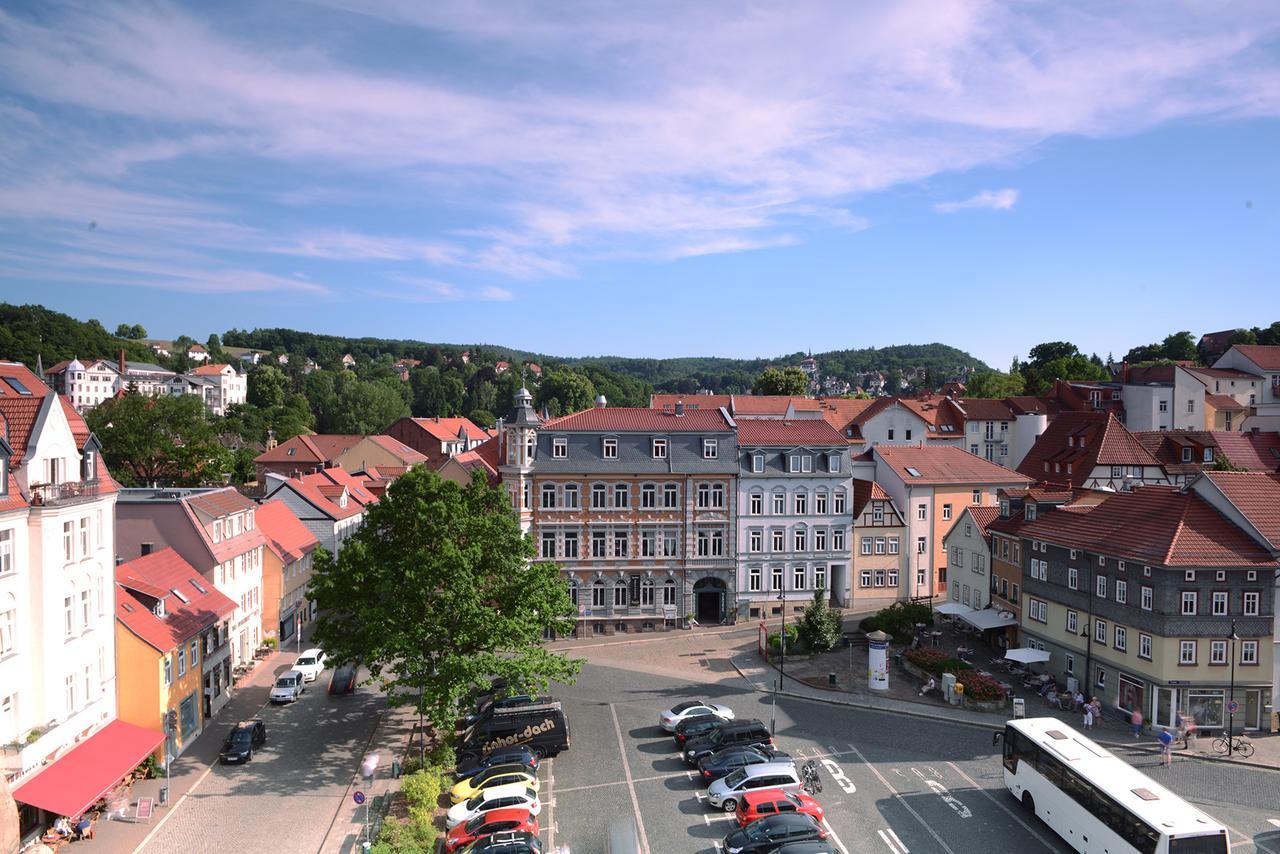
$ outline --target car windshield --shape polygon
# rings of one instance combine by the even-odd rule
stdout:
[[[305,656],[297,659],[297,664],[306,666],[308,665],[312,665],[316,663],[316,659],[311,656]]]
[[[708,737],[708,741],[712,744],[720,744],[723,740],[723,730],[719,729],[716,729],[711,731]]]
[[[294,687],[296,679],[290,676],[281,676],[276,683],[276,687],[285,688]]]
[[[793,793],[787,793],[785,798],[797,807],[802,806],[802,802],[800,798],[797,794]]]
[[[229,740],[232,743],[237,745],[249,743],[252,737],[252,732],[249,730],[237,730],[230,735]]]
[[[737,786],[745,780],[747,775],[746,770],[739,768],[724,778],[726,785],[732,788]]]
[[[478,830],[485,825],[486,820],[486,816],[481,815],[474,818],[466,824],[466,832],[469,834],[473,834]]]
[[[701,704],[695,701],[690,701],[688,702],[680,703],[672,708],[672,712],[676,714],[680,714],[692,708]]]

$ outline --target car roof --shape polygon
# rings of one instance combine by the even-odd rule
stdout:
[[[251,728],[263,722],[261,718],[254,718],[238,722],[233,728],[233,731]]]
[[[516,782],[518,783],[511,783],[485,789],[481,792],[484,800],[488,800],[505,797],[520,795],[524,795],[527,791],[531,791],[530,786],[526,783]]]
[[[292,676],[299,677],[303,676],[303,672],[294,668],[292,668],[285,672],[280,674],[280,677]]]
[[[514,820],[523,821],[533,818],[530,810],[526,808],[516,807],[505,807],[503,808],[489,811],[483,814],[486,823]]]
[[[318,648],[310,648],[302,652],[299,657],[304,657],[313,656],[318,657],[323,654],[322,649]]]
[[[527,764],[517,763],[506,763],[502,763],[491,765],[476,772],[476,776],[483,775],[498,776],[504,773],[521,773],[530,774],[529,769]]]
[[[790,762],[783,762],[772,761],[744,766],[739,770],[743,771],[748,779],[753,778],[758,776],[789,772],[797,776],[795,765]]]
[[[816,826],[818,822],[813,817],[806,813],[796,812],[786,812],[782,813],[778,813],[763,817],[758,821],[767,822],[771,825],[781,824],[788,825],[793,825]]]
[[[742,798],[745,803],[752,806],[765,803],[772,803],[784,800],[789,800],[792,796],[796,796],[800,793],[791,792],[778,788],[770,788],[768,789],[752,790],[744,793]]]

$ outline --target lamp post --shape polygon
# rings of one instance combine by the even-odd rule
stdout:
[[[785,678],[786,627],[785,598],[785,586],[783,591],[779,592],[777,599],[782,603],[781,607],[782,615],[782,624],[780,638],[780,680]]]
[[[1236,643],[1239,639],[1236,630],[1236,624],[1234,619],[1231,624],[1231,631],[1230,635],[1231,647],[1230,653],[1231,657],[1230,685],[1227,703],[1229,716],[1227,739],[1227,757],[1232,758],[1234,750],[1234,710],[1235,706],[1234,695],[1234,683]]]

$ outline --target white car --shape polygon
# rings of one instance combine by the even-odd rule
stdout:
[[[703,701],[687,701],[661,713],[659,719],[659,723],[662,729],[671,733],[684,719],[704,715],[714,715],[726,720],[732,720],[735,716],[733,711],[729,707]]]
[[[325,669],[326,657],[323,651],[317,647],[303,651],[293,665],[293,669],[302,673],[305,681],[310,682],[315,681],[321,672]]]
[[[513,783],[485,789],[476,795],[449,808],[446,819],[447,828],[451,829],[480,815],[496,809],[526,809],[534,816],[540,815],[541,805],[536,791],[523,783]]]

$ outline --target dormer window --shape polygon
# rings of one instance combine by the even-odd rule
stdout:
[[[1189,446],[1182,449],[1182,462],[1186,463],[1190,463],[1192,460],[1192,450]]]
[[[215,520],[213,524],[212,539],[215,544],[220,542],[222,538],[222,520]]]
[[[1025,517],[1027,521],[1032,521],[1036,520],[1037,512],[1036,505],[1029,503],[1025,505]]]
[[[163,619],[165,615],[164,599],[161,598],[156,601],[153,611],[156,617]]]
[[[563,459],[567,458],[567,438],[562,437],[552,438],[552,459]]]
[[[0,451],[0,496],[4,496],[8,494],[8,457],[3,455],[3,451]]]
[[[339,507],[343,509],[347,508],[348,504],[348,495],[345,490],[344,491],[339,498]]]
[[[1203,461],[1207,463],[1213,462],[1213,449],[1209,447],[1205,447],[1203,454]]]
[[[832,453],[828,455],[828,473],[837,473],[841,472],[841,457],[839,453]]]
[[[296,452],[296,448],[292,447],[291,447],[287,449],[287,456],[294,456]]]
[[[668,442],[666,438],[654,438],[652,441],[652,455],[654,459],[666,459],[668,452]]]
[[[96,451],[90,448],[84,451],[82,458],[82,465],[81,480],[87,483],[97,481]]]
[[[714,439],[703,439],[703,455],[704,459],[716,459],[718,456],[718,440]]]
[[[752,464],[751,471],[754,473],[761,473],[764,471],[765,457],[764,453],[756,453],[752,455]]]
[[[618,459],[618,446],[616,438],[604,438],[602,441],[602,455],[604,459]]]

